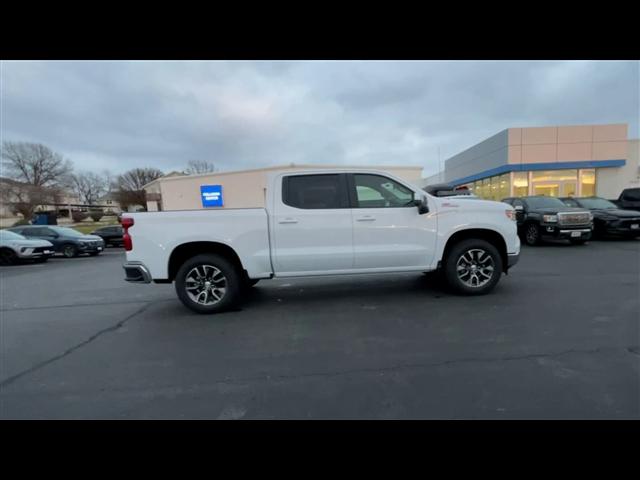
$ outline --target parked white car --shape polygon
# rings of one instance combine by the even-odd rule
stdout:
[[[5,230],[0,230],[0,265],[10,265],[20,260],[33,260],[37,262],[46,262],[54,253],[53,245],[49,242],[45,240],[39,240],[28,239],[17,233]]]
[[[520,250],[513,207],[502,203],[469,198],[432,196],[420,188],[385,172],[369,170],[338,170],[282,172],[270,175],[266,192],[266,208],[225,209],[133,213],[124,213],[122,220],[127,261],[124,265],[127,281],[143,283],[175,283],[177,295],[186,307],[200,313],[213,313],[229,308],[239,300],[244,287],[256,284],[260,279],[374,273],[442,271],[447,282],[457,291],[466,294],[485,294],[493,289],[503,274],[518,261]]]

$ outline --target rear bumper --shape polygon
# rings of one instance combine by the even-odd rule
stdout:
[[[125,272],[125,281],[133,283],[151,283],[152,279],[149,270],[140,262],[128,262],[123,265]]]

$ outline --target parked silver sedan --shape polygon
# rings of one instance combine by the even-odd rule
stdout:
[[[53,246],[49,241],[37,239],[28,239],[17,233],[5,230],[0,230],[0,265],[10,265],[21,260],[32,260],[38,262],[44,262],[55,253]]]

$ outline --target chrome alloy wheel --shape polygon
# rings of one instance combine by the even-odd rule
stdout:
[[[526,239],[528,244],[532,245],[536,243],[538,239],[538,235],[539,235],[537,226],[533,224],[531,224],[527,227],[526,234]]]
[[[227,282],[226,278],[218,268],[210,265],[200,265],[190,270],[187,275],[185,281],[185,289],[190,299],[196,303],[208,306],[213,305],[221,301],[226,292],[227,286]]]
[[[494,274],[494,261],[491,255],[484,250],[479,248],[474,248],[467,251],[459,257],[456,265],[456,269],[459,280],[467,286],[475,288],[481,287],[490,281]]]

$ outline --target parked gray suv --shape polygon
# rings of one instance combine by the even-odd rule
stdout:
[[[91,255],[97,255],[103,251],[105,246],[104,241],[99,237],[95,235],[86,235],[69,227],[29,225],[26,226],[13,227],[7,230],[9,230],[22,235],[30,239],[39,239],[46,240],[52,243],[54,248],[57,253],[62,253],[66,258],[71,258],[84,253]]]
[[[32,260],[36,262],[44,262],[55,253],[53,246],[49,241],[37,239],[29,239],[15,232],[4,230],[0,230],[0,265],[10,265],[22,260]]]

